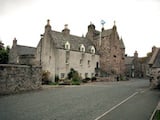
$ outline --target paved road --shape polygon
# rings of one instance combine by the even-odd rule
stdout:
[[[140,80],[136,79],[138,80],[134,80],[123,82],[113,82],[88,84],[86,85],[75,87],[71,87],[53,88],[47,89],[40,91],[26,93],[14,95],[0,97],[0,120],[145,120],[149,119],[149,118],[157,104],[160,96],[160,91],[154,90],[149,90],[148,86],[149,86],[148,80]]]

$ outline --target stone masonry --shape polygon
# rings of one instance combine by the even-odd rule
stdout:
[[[32,90],[41,88],[41,67],[30,66],[24,65],[18,65],[4,64],[0,64],[0,94],[7,94],[16,93],[22,91]]]

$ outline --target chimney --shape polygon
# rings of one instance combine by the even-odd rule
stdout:
[[[14,38],[12,47],[15,48],[17,44],[17,42],[16,38]]]
[[[65,35],[69,35],[70,34],[70,30],[68,28],[68,24],[66,24],[65,23],[64,28],[62,31],[63,34]]]
[[[51,29],[50,20],[48,18],[47,23],[47,25],[45,27],[45,32],[47,32],[51,31]]]
[[[135,51],[134,56],[134,58],[138,58],[138,53],[139,52]]]
[[[152,53],[156,50],[156,46],[153,46],[152,49]]]

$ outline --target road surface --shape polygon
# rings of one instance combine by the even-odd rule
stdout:
[[[0,96],[0,120],[147,120],[149,119],[157,104],[160,99],[160,91],[156,90],[149,90],[149,80],[134,79],[129,81],[119,82],[100,82],[83,85],[75,87],[76,86],[66,87],[50,88],[38,91],[6,96]]]

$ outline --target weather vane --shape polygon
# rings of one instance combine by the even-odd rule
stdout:
[[[104,27],[104,24],[107,23],[103,20],[101,20],[102,27]]]

